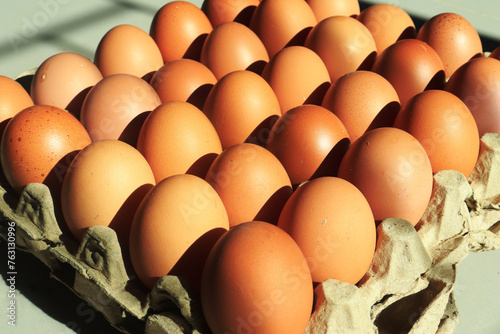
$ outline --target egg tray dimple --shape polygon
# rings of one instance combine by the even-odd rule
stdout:
[[[475,169],[468,180],[459,172],[443,171],[435,174],[433,194],[426,212],[415,229],[409,222],[399,219],[386,219],[377,228],[378,239],[377,248],[371,268],[357,286],[331,279],[320,284],[315,291],[315,309],[305,333],[447,333],[453,331],[458,322],[458,315],[453,296],[457,265],[471,251],[485,251],[500,248],[500,176],[500,134],[486,134],[481,140],[481,154]],[[148,292],[133,274],[130,264],[124,260],[115,232],[108,227],[94,226],[85,233],[81,242],[76,241],[58,222],[53,201],[46,185],[33,183],[28,185],[18,197],[6,186],[0,188],[0,235],[7,240],[7,222],[16,222],[16,248],[32,253],[50,269],[51,275],[104,315],[113,326],[125,333],[210,333],[203,318],[199,301],[179,277],[167,275],[159,280],[152,291]]]

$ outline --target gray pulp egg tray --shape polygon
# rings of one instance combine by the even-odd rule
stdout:
[[[357,286],[332,279],[325,281],[315,288],[315,308],[305,334],[330,333],[450,333],[457,327],[459,317],[453,296],[458,263],[471,252],[491,251],[500,248],[500,134],[486,134],[481,140],[481,154],[475,169],[468,180],[459,172],[443,171],[435,174],[433,194],[425,214],[415,228],[404,219],[386,219],[377,228],[377,248],[371,268]],[[152,291],[147,291],[134,275],[127,256],[123,256],[115,232],[108,227],[96,226],[88,229],[81,242],[76,241],[56,217],[56,211],[48,188],[41,184],[29,184],[19,197],[6,187],[0,187],[0,235],[7,240],[9,222],[16,222],[16,248],[32,254],[50,268],[51,276],[58,280],[104,315],[111,325],[125,333],[210,333],[203,318],[199,301],[180,278],[167,275],[160,279]]]

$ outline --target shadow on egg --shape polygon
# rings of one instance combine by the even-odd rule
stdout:
[[[183,58],[191,59],[193,60],[200,61],[201,51],[204,43],[209,34],[205,33],[200,35],[194,39],[194,40],[187,49],[183,56]]]
[[[82,105],[86,96],[93,86],[89,86],[77,94],[68,104],[65,109],[78,119],[80,119],[80,113]]]
[[[401,108],[400,102],[393,101],[384,106],[370,124],[365,132],[378,128],[383,127],[392,127],[397,115]]]
[[[416,29],[413,27],[410,26],[403,30],[403,31],[400,35],[397,40],[398,41],[406,39],[412,39],[416,38]]]
[[[150,83],[152,79],[156,72],[156,69],[155,71],[151,71],[142,76],[142,79],[149,83]]]
[[[205,262],[212,248],[219,239],[227,230],[223,228],[214,228],[205,233],[192,243],[190,247],[186,250],[170,271],[168,275],[175,275],[186,280],[186,281],[195,292],[199,292],[201,285],[201,278]]]
[[[445,74],[444,70],[440,70],[433,76],[427,85],[424,90],[432,90],[437,89],[435,90],[440,90],[444,89],[445,82]]]
[[[283,186],[274,193],[265,203],[256,215],[253,220],[258,221],[262,221],[277,225],[280,213],[285,204],[291,195],[293,191],[292,187],[288,186]]]
[[[255,144],[264,147],[273,126],[280,117],[277,115],[272,115],[263,120],[252,132],[247,138],[244,142]]]
[[[195,161],[189,168],[186,172],[186,174],[194,175],[199,177],[205,179],[208,170],[215,159],[217,158],[218,154],[214,153],[209,153],[204,155]]]
[[[321,105],[324,97],[331,84],[330,82],[324,82],[315,89],[307,98],[304,102],[304,104],[310,104]]]
[[[191,94],[186,101],[192,104],[201,110],[202,110],[204,104],[207,97],[214,85],[212,84],[207,83],[200,86],[194,91]]]
[[[151,111],[145,111],[138,115],[133,119],[129,122],[123,131],[120,135],[118,139],[136,148],[137,146],[137,142],[140,130],[150,112]]]
[[[251,18],[257,6],[251,5],[242,9],[234,19],[233,21],[239,23],[240,23],[248,27],[250,24]]]
[[[249,65],[245,70],[253,72],[259,75],[261,75],[264,69],[264,68],[267,64],[267,62],[263,60],[258,60]]]
[[[305,43],[305,41],[309,33],[312,29],[312,25],[311,27],[307,27],[298,32],[297,34],[293,36],[290,40],[285,46],[285,47],[294,46],[303,46]]]
[[[359,66],[357,69],[358,70],[363,70],[370,71],[372,68],[376,58],[377,58],[377,53],[378,52],[374,51],[367,56]]]
[[[350,146],[351,142],[348,138],[343,138],[335,145],[315,171],[311,178],[313,179],[325,176],[337,176],[338,170],[343,157]],[[297,184],[293,186],[298,186]]]

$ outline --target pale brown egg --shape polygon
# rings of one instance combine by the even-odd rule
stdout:
[[[216,129],[224,149],[240,143],[249,142],[264,145],[271,128],[281,114],[279,102],[273,90],[262,77],[250,71],[243,70],[229,73],[218,81],[210,92],[202,109]]]
[[[20,83],[6,76],[0,75],[0,134],[3,133],[5,127],[11,118],[22,110],[34,104],[29,94]]]
[[[214,28],[220,24],[226,22],[238,22],[248,26],[253,13],[260,2],[259,0],[242,0],[238,1],[228,0],[204,0],[201,9],[204,11]]]
[[[343,75],[358,70],[369,70],[371,67],[376,56],[376,44],[369,30],[361,23],[354,18],[343,16],[334,16],[325,19],[317,24],[309,33],[305,42],[305,46],[311,49],[319,55],[325,64],[329,72],[331,82],[335,81]]]
[[[154,73],[164,64],[162,58],[160,51],[154,40],[143,30],[135,26],[127,24],[123,24],[114,27],[105,34],[99,43],[95,53],[94,61],[104,77],[115,74],[129,74],[149,80]]]
[[[148,113],[161,104],[161,100],[156,92],[147,82],[140,78],[129,74],[116,74],[104,78],[91,89],[84,101],[81,112],[80,120],[87,130],[93,142],[103,139],[118,139],[135,146],[140,129]]]
[[[327,68],[323,61],[314,51],[302,46],[293,46],[285,48],[275,55],[263,70],[262,76],[269,84],[273,89],[280,104],[282,114],[294,107],[305,104],[320,104],[326,91],[330,85],[330,77]]]
[[[348,16],[355,17],[360,14],[360,6],[358,0],[305,0],[309,5],[313,11],[318,22],[326,18],[333,16]]]
[[[64,52],[52,56],[45,60],[38,68],[32,80],[30,93],[34,103],[40,105],[52,105],[67,110],[79,118],[81,107],[86,96],[89,91],[96,83],[100,81],[103,77],[96,65],[87,58],[79,54],[70,52]]]

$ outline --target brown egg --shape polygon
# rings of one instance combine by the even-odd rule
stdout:
[[[204,178],[212,162],[222,151],[221,143],[214,127],[203,112],[188,102],[176,101],[171,101],[162,104],[151,112],[145,121],[140,131],[137,143],[137,148],[144,156],[152,168],[157,183],[169,176],[186,173],[195,175]]]
[[[65,222],[74,236],[80,240],[88,228],[95,225],[108,226],[116,231],[120,244],[126,253],[128,246],[128,239],[133,217],[140,203],[146,194],[156,184],[150,167],[144,157],[132,146],[117,140],[103,140],[89,145],[79,152],[70,166],[63,182],[62,189],[61,203]]]
[[[218,80],[228,73],[238,70],[249,70],[259,74],[267,63],[269,59],[265,46],[256,34],[249,28],[237,22],[227,22],[219,25],[208,35],[203,46],[201,53],[200,61],[208,67],[214,74]]]
[[[191,103],[201,109],[208,94],[217,80],[212,72],[204,65],[197,61],[183,58],[169,62],[163,66],[156,72],[151,80],[151,85],[159,95],[162,103],[170,101],[185,101]]]
[[[160,49],[164,63],[183,58],[199,60],[202,46],[206,37],[212,30],[212,26],[209,20],[203,11],[198,7],[192,3],[185,1],[173,1],[167,3],[157,11],[153,19],[150,30],[150,34]]]
[[[212,187],[204,180],[196,176],[185,174],[178,174],[165,179],[157,184],[146,196],[139,207],[134,218],[130,236],[130,253],[133,267],[140,280],[150,289],[160,277],[168,274],[178,276],[192,287],[195,291],[199,291],[204,263],[212,247],[221,235],[229,229],[228,218],[223,203]]]
[[[28,92],[24,89],[20,83],[8,77],[0,75],[0,133],[1,135],[10,119],[22,110],[33,105],[34,104]]]
[[[40,105],[52,105],[69,111],[78,118],[84,99],[91,88],[104,77],[94,63],[84,56],[70,52],[64,52],[52,56],[45,60],[37,70],[32,80],[30,93],[34,103]]]
[[[332,176],[336,175],[342,158],[350,144],[348,133],[340,120],[327,109],[316,105],[302,105],[289,110],[275,123],[267,140],[266,147],[271,152],[280,160],[287,172],[293,185],[297,185],[310,179],[328,175]]]
[[[317,22],[314,14],[312,10],[304,0],[262,0],[253,15],[250,24],[250,28],[259,36],[266,48],[270,58],[286,46],[299,45],[303,45],[306,37],[311,29]]]
[[[359,70],[345,75],[341,77],[334,83],[330,86],[325,95],[321,105],[334,113],[343,123],[347,131],[352,143],[367,131],[375,128],[382,127],[392,126],[395,118],[400,109],[399,98],[393,86],[384,78],[378,74],[370,71],[363,71]]]
[[[472,113],[478,127],[480,137],[489,132],[496,133],[500,133],[500,103],[500,61],[494,58],[486,57],[482,57],[471,60],[457,69],[446,84],[445,90],[452,93],[461,99],[467,106]]]
[[[81,112],[80,119],[94,142],[103,139],[118,139],[126,142],[134,146],[136,145],[138,133],[148,113],[161,104],[160,98],[153,88],[145,81],[135,76],[127,74],[117,74],[106,77],[96,84],[90,91],[84,101]]]
[[[264,145],[271,128],[281,113],[279,103],[274,92],[267,82],[260,76],[250,71],[234,71],[221,78],[215,85],[210,92],[203,107],[203,111],[211,121],[218,133],[223,149],[245,142],[249,142]]]
[[[428,90],[414,96],[399,113],[393,126],[404,130],[411,134],[422,144],[428,155],[434,173],[443,170],[453,170],[463,173],[467,179],[476,164],[479,155],[480,141],[477,125],[471,113],[467,107],[459,98],[448,92],[440,90]]]
[[[373,66],[372,70],[387,79],[394,87],[400,99],[401,106],[405,105],[407,101],[415,95],[427,89],[442,89],[444,85],[445,79],[444,66],[439,56],[434,49],[424,42],[413,39],[409,39],[399,41],[391,45],[381,54],[377,58]]]
[[[2,168],[8,182],[17,193],[21,192],[28,183],[43,183],[49,187],[53,197],[58,198],[62,181],[69,165],[78,151],[89,145],[91,141],[87,132],[80,122],[71,114],[64,110],[53,106],[38,105],[26,108],[16,114],[8,124],[5,130],[1,144],[1,160]]]
[[[133,25],[123,24],[115,27],[108,31],[100,41],[95,53],[94,61],[104,77],[111,75],[124,73],[133,75],[150,80],[152,74],[160,68],[164,64],[161,55],[160,51],[154,40],[143,30]]]
[[[282,114],[294,107],[305,104],[320,104],[326,91],[330,85],[330,79],[328,71],[323,61],[314,51],[302,46],[293,46],[285,48],[275,55],[267,65],[262,73],[262,77],[268,82],[273,89],[277,97],[280,104]]]
[[[387,47],[399,40],[415,38],[416,36],[416,29],[413,21],[409,14],[399,7],[391,4],[376,4],[368,7],[361,12],[357,19],[366,26],[371,33],[377,46],[377,50],[378,54],[382,53]]]
[[[376,227],[374,217],[366,198],[354,185],[342,179],[335,177],[321,177],[302,184],[292,195],[283,209],[279,219],[278,226],[288,233],[297,243],[305,256],[311,272],[313,281],[319,283],[327,279],[335,279],[356,285],[370,267],[374,255],[376,244]]]
[[[260,220],[276,224],[282,208],[292,191],[290,180],[283,166],[277,158],[266,149],[254,144],[245,143],[235,145],[223,151],[214,161],[207,174],[206,179],[214,188],[222,199],[228,214],[230,227],[232,227],[247,221]]]
[[[305,0],[309,5],[313,11],[318,22],[319,22],[326,18],[333,16],[348,16],[355,17],[360,14],[360,6],[358,0]]]
[[[385,127],[375,129],[367,132],[351,145],[344,157],[339,168],[338,176],[350,182],[360,190],[366,198],[378,223],[387,218],[399,218],[404,219],[416,226],[427,207],[431,196],[433,184],[433,176],[431,164],[425,150],[418,140],[408,133],[396,128]]]
[[[203,312],[212,333],[303,334],[309,320],[313,304],[313,286],[310,273],[304,256],[292,238],[279,228],[265,222],[251,221],[235,227],[222,236],[212,249],[206,263],[202,278],[201,300]]]
[[[462,16],[454,13],[441,13],[426,21],[420,29],[416,38],[425,42],[431,46],[437,53],[440,57],[444,65],[446,78],[449,78],[455,71],[459,67],[471,59],[482,55],[483,50],[481,40],[478,33],[469,21]]]
[[[260,2],[259,0],[242,0],[238,1],[228,0],[205,0],[202,5],[202,9],[207,16],[214,28],[220,24],[226,22],[230,22],[232,21],[241,23],[247,26],[249,25],[251,17],[256,8]]]
[[[376,56],[376,46],[370,31],[361,23],[354,18],[343,16],[334,16],[323,20],[316,25],[310,32],[305,42],[305,46],[311,49],[319,55],[324,62],[329,72],[332,83],[340,77],[356,70],[369,70],[371,67]]]

